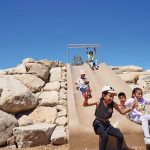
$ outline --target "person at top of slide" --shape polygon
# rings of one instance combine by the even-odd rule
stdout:
[[[93,51],[89,51],[87,47],[87,49],[86,54],[87,52],[87,61],[90,66],[92,69],[92,70],[100,68],[99,67],[97,64],[96,54],[96,50],[95,46]]]

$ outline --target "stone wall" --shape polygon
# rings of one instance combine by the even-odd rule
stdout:
[[[145,70],[141,67],[130,65],[132,66],[110,66],[115,72],[117,74],[133,89],[133,88],[138,87],[142,89],[144,94],[146,94],[150,93],[150,70]]]
[[[66,66],[62,63],[58,61],[52,61],[44,60],[36,61],[31,58],[26,58],[21,64],[16,67],[5,70],[0,70],[0,134],[0,147],[3,146],[15,145],[20,148],[27,147],[50,144],[57,145],[64,144],[68,142],[68,132],[67,99],[67,86],[66,77],[67,73]]]

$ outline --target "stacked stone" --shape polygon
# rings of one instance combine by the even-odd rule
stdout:
[[[129,66],[111,66],[112,70],[114,70],[116,74],[118,74],[132,89],[136,87],[138,87],[142,89],[144,93],[145,94],[146,94],[150,93],[150,70],[145,70],[141,67],[131,65]]]
[[[44,60],[36,61],[31,58],[26,58],[28,59],[23,60],[23,63],[15,68],[0,71],[0,134],[0,146],[9,145],[15,145],[20,148],[25,147],[30,147],[34,146],[50,144],[57,145],[64,144],[68,142],[68,132],[67,99],[67,86],[66,75],[67,73],[66,66],[62,63],[58,61],[52,61]]]

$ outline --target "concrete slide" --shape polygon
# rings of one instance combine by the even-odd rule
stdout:
[[[101,88],[105,85],[109,85],[113,87],[118,93],[122,91],[126,93],[129,98],[131,94],[131,90],[129,86],[105,64],[101,64],[99,68],[99,70],[93,71],[91,70],[87,64],[85,64],[81,66],[72,66],[69,64],[67,64],[67,74],[68,94],[67,92],[68,98],[68,103],[69,125],[69,140],[70,150],[98,150],[99,137],[95,134],[92,125],[92,123],[95,117],[94,114],[95,110],[95,106],[88,107],[84,107],[82,106],[83,102],[83,98],[81,94],[81,92],[76,89],[76,84],[75,84],[78,77],[79,77],[80,69],[84,69],[86,72],[86,76],[90,82],[90,85],[92,89],[92,99],[88,100],[91,102],[98,101],[101,96]],[[142,130],[141,125],[135,123],[131,121],[125,116],[120,114],[114,109],[113,117],[110,120],[112,125],[118,128],[123,132],[124,136],[124,142],[123,147],[126,149],[130,149],[134,147],[144,147],[143,134]],[[115,150],[114,143],[116,142],[114,138],[110,136],[109,141],[107,148],[109,150]],[[117,96],[115,100],[117,103]]]

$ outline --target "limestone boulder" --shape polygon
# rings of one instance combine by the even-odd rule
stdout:
[[[137,82],[137,84],[143,87],[146,87],[147,85],[147,83],[145,82],[146,81],[141,78],[139,78]]]
[[[15,69],[17,68],[14,67],[12,68],[10,68],[6,69],[8,75],[14,75],[15,73]]]
[[[120,70],[119,66],[108,66],[117,74],[122,74],[123,72],[124,71]]]
[[[8,138],[7,141],[7,145],[12,145],[10,146],[15,145],[15,139],[13,135],[12,137]]]
[[[63,106],[67,107],[67,101],[65,100],[59,100],[58,104],[60,105],[64,105]]]
[[[67,109],[65,109],[63,110],[58,112],[57,117],[67,116]]]
[[[63,116],[62,117],[58,117],[55,122],[56,124],[65,126],[66,124],[67,126],[67,117]]]
[[[140,80],[144,80],[146,82],[150,82],[150,75],[142,75],[144,76],[140,76],[139,79]]]
[[[50,77],[50,82],[57,81],[61,81],[61,67],[55,67],[51,69],[50,72],[51,76]]]
[[[60,85],[59,81],[53,81],[55,82],[51,82],[47,83],[43,89],[45,91],[59,91],[60,87]]]
[[[8,73],[8,71],[4,70],[0,70],[0,75],[7,75]]]
[[[141,76],[144,75],[142,76],[146,75],[150,75],[150,70],[145,70],[147,71],[141,72]]]
[[[65,94],[67,94],[67,90],[66,90],[63,88],[61,88],[60,91],[60,93]]]
[[[109,66],[112,70],[116,70],[119,69],[120,66]]]
[[[66,81],[66,77],[67,73],[66,72],[62,72],[62,81]]]
[[[64,66],[60,69],[62,69],[62,72],[67,72],[67,68],[68,67]]]
[[[119,75],[122,79],[123,80],[128,83],[135,83],[137,80],[139,76],[139,74],[133,72],[131,73],[126,72],[124,73]]]
[[[34,95],[38,102],[42,100],[40,97],[41,93],[42,92],[36,92],[38,93],[34,93]]]
[[[59,100],[67,100],[67,94],[65,94],[61,92],[59,94]]]
[[[31,74],[35,74],[35,75],[45,81],[47,81],[49,77],[50,72],[49,74],[49,68],[44,65],[36,63],[26,63],[25,66],[27,68],[27,72]]]
[[[68,143],[67,142],[67,136],[64,126],[57,126],[54,131],[51,137],[51,143],[54,145],[60,145]]]
[[[142,72],[144,69],[141,67],[136,66],[134,65],[130,65],[128,66],[121,66],[120,65],[119,70],[122,70],[124,72]]]
[[[44,91],[46,92],[42,92],[40,96],[39,96],[41,99],[40,105],[45,106],[56,106],[58,103],[58,92],[56,91],[48,91],[50,92]]]
[[[33,122],[27,115],[23,115],[22,117],[18,119],[18,122],[19,126],[25,126],[33,124]]]
[[[24,74],[28,71],[26,71],[26,66],[25,68],[24,64],[22,64],[18,65],[15,69],[15,74]]]
[[[61,88],[65,88],[63,89],[67,90],[67,82],[61,82]]]
[[[49,61],[47,59],[41,60],[36,63],[40,63],[48,67],[49,68],[58,67],[59,65],[59,61]]]
[[[1,109],[0,111],[0,146],[5,145],[7,143],[7,139],[8,139],[12,136],[13,132],[13,130],[17,125],[18,127],[18,124],[16,118],[12,115],[2,111]]]
[[[44,86],[45,82],[36,76],[31,74],[24,74],[20,75],[15,75],[15,78],[25,85],[27,87],[31,90],[30,91],[34,93],[40,91],[43,86]]]
[[[63,111],[67,109],[68,108],[62,105],[57,105],[57,110],[58,112]]]
[[[37,124],[31,125],[19,127],[14,128],[13,133],[15,137],[18,148],[29,147],[37,146],[41,145],[45,145],[50,143],[50,138],[52,134],[52,132],[53,132],[56,125],[54,124],[42,123]]]
[[[6,150],[15,150],[17,148],[16,145],[9,145],[11,146],[6,146]]]
[[[33,123],[39,123],[43,122],[48,123],[54,123],[55,120],[57,115],[57,108],[55,107],[48,107],[40,106],[42,107],[37,107],[31,114],[30,113],[28,117],[30,121],[31,119]]]
[[[12,113],[16,113],[29,110],[37,106],[38,104],[37,100],[34,96],[29,90],[26,86],[23,85],[20,81],[16,80],[14,76],[7,75],[7,76],[0,77],[0,89],[2,89],[0,104],[0,108],[7,112]]]
[[[150,75],[142,75],[144,76],[140,76],[137,82],[137,84],[138,84],[144,88],[144,92],[147,93],[149,93],[150,91]]]
[[[25,58],[24,60],[23,58],[22,64],[30,63],[34,63],[36,61],[32,58]]]

